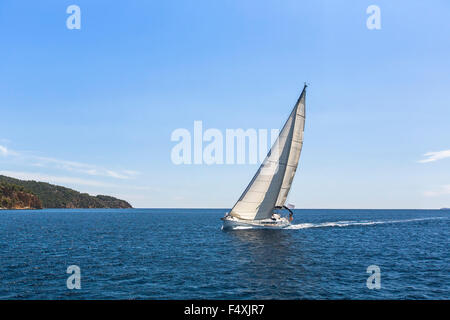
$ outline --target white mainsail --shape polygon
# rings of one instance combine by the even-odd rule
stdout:
[[[230,215],[245,220],[257,220],[270,218],[275,207],[284,205],[292,183],[298,164],[303,143],[303,134],[305,122],[305,104],[306,84],[289,117],[283,127],[277,139],[263,162],[253,178],[239,199],[230,212]]]

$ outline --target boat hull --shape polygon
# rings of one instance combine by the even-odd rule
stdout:
[[[231,217],[222,218],[223,223],[222,230],[245,229],[282,229],[288,227],[291,223],[285,218],[274,220],[270,219],[262,220],[243,220]]]

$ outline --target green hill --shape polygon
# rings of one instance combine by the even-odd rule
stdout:
[[[12,184],[0,182],[0,209],[42,209],[42,204],[39,198],[35,195],[27,191],[24,187]]]
[[[128,202],[112,197],[103,195],[93,196],[86,193],[81,193],[72,189],[43,182],[21,180],[5,176],[0,175],[0,184],[9,185],[13,185],[23,190],[36,196],[41,202],[43,208],[133,208]],[[2,192],[0,192],[0,197],[2,197]]]

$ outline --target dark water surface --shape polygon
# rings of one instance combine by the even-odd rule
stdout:
[[[34,211],[0,211],[0,299],[265,299],[450,299],[450,258],[449,249],[450,227],[449,211],[429,210],[296,210],[296,225],[287,230],[248,230],[222,231],[220,218],[227,210],[207,209],[143,209],[61,210],[54,209]],[[78,265],[81,269],[81,290],[69,290],[66,286],[67,275],[66,270],[69,265]],[[381,270],[381,289],[368,290],[366,283],[369,274],[365,272],[369,265],[378,265]]]

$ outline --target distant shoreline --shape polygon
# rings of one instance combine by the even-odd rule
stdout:
[[[0,175],[0,208],[5,209],[13,210],[42,209],[47,208],[64,209],[69,208],[78,209],[101,208],[133,208],[128,202],[111,196],[103,195],[92,196],[86,193],[82,193],[72,189],[48,183],[31,180],[22,180],[2,175]]]

